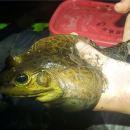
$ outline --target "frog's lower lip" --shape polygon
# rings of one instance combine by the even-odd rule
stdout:
[[[8,89],[4,88],[3,90],[3,86],[1,89],[0,87],[0,93],[6,94],[10,96],[19,97],[38,97],[42,95],[43,97],[44,95],[44,93],[51,91],[53,91],[53,89],[43,90],[36,90],[28,91],[28,92],[24,90],[23,89],[22,94],[18,93],[18,90],[16,94],[13,92],[11,93]],[[11,89],[11,88],[10,87],[10,89]],[[20,91],[21,93],[21,90]]]
[[[38,92],[37,90],[37,93],[35,89],[35,92],[30,94],[31,93],[27,94],[24,94],[20,97],[35,97],[44,96],[44,93],[51,91],[49,90],[44,91],[40,91]]]

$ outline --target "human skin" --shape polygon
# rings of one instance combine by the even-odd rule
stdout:
[[[107,83],[106,85],[107,89],[103,92],[99,101],[96,105],[93,110],[96,111],[112,111],[124,113],[130,114],[130,75],[130,64],[123,62],[115,60],[104,55],[99,52],[95,49],[89,45],[86,45],[86,44],[82,42],[78,42],[76,45],[76,47],[78,50],[81,58],[85,60],[93,66],[94,66],[102,71],[103,75],[105,75],[106,79],[107,79]]]
[[[130,9],[130,0],[121,0],[121,2],[120,2],[116,4],[115,4],[114,8],[116,12],[121,13],[127,13],[126,21],[125,24],[124,29],[123,40],[121,41],[125,41],[130,40],[130,11],[129,13]]]
[[[76,47],[78,50],[81,58],[85,60],[93,66],[94,66],[99,69],[101,69],[103,74],[107,79],[108,83],[107,81],[106,87],[107,87],[106,91],[102,93],[101,97],[96,105],[93,110],[96,111],[111,111],[123,113],[128,114],[130,114],[130,64],[125,62],[115,60],[104,55],[99,52],[95,49],[89,45],[86,45],[86,44],[82,42],[78,42],[76,45]],[[122,41],[125,41],[130,40],[130,0],[121,0],[121,2],[117,3],[114,8],[118,13],[128,13],[125,24],[124,28],[124,32]],[[129,53],[130,55],[130,50]]]

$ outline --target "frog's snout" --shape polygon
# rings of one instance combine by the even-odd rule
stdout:
[[[15,87],[15,85],[10,83],[10,81],[6,81],[4,82],[0,81],[0,88],[1,86],[8,87]]]

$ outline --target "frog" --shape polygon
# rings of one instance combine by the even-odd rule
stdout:
[[[31,46],[31,48],[26,52],[17,56],[9,56],[6,60],[6,65],[2,72],[0,76],[0,93],[15,97],[28,97],[42,103],[48,109],[57,108],[62,110],[66,112],[75,112],[84,110],[92,108],[96,105],[100,98],[103,92],[106,80],[104,76],[101,71],[88,64],[87,62],[80,58],[78,51],[76,48],[76,43],[80,41],[90,45],[103,54],[109,57],[113,58],[117,60],[126,61],[128,55],[128,51],[130,47],[130,41],[120,43],[116,45],[106,48],[101,49],[96,43],[89,39],[78,35],[68,34],[59,34],[53,35],[41,39]]]

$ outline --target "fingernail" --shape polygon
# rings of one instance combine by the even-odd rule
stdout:
[[[86,46],[86,44],[84,42],[80,41],[75,44],[77,45],[75,45],[78,50],[79,50]]]

